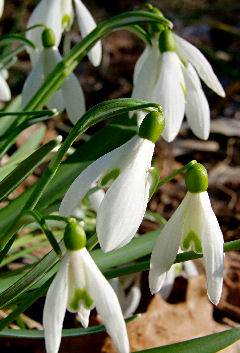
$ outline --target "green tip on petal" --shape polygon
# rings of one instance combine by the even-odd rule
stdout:
[[[146,115],[146,116],[140,126],[138,134],[139,137],[150,140],[154,143],[156,143],[164,128],[165,124],[165,120],[162,112],[151,112]]]
[[[169,29],[163,30],[159,37],[159,49],[161,53],[168,52],[166,51],[171,51],[175,52],[176,50],[176,43],[175,38],[173,32]]]
[[[76,251],[81,249],[85,247],[86,245],[86,236],[85,232],[83,228],[74,218],[70,218],[64,232],[64,242],[67,249],[72,251]]]
[[[62,18],[62,26],[64,29],[68,29],[70,26],[71,21],[70,20],[70,16],[68,14],[64,14]]]
[[[55,35],[52,29],[50,28],[45,28],[42,33],[42,44],[44,48],[50,48],[54,46],[55,44]]]
[[[198,163],[195,163],[188,169],[185,175],[185,183],[188,190],[189,191],[193,193],[205,192],[207,190],[208,186],[208,176],[207,172],[205,168],[202,164]]]

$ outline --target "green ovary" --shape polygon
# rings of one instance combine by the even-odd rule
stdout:
[[[202,253],[202,249],[201,242],[197,234],[192,230],[191,230],[183,240],[182,245],[183,249],[185,250],[189,250],[191,246],[192,243],[193,245],[194,251],[198,253]]]
[[[69,305],[69,308],[73,311],[78,311],[79,307],[79,302],[83,302],[83,303],[87,309],[90,309],[92,306],[94,302],[92,298],[88,295],[85,289],[76,289],[74,292],[74,294],[72,299]]]
[[[113,181],[118,177],[120,173],[120,169],[119,168],[115,168],[117,169],[114,169],[105,175],[103,177],[100,184],[101,184],[102,187],[106,186],[112,179]]]

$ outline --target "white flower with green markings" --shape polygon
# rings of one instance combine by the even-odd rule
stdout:
[[[208,179],[206,170],[202,165],[197,163],[190,167],[186,174],[185,179],[188,192],[180,205],[163,229],[154,247],[152,254],[150,263],[149,282],[150,289],[152,293],[158,292],[161,288],[164,282],[167,273],[173,264],[180,245],[183,251],[190,250],[203,254],[207,276],[207,289],[209,298],[216,306],[220,299],[222,290],[224,257],[223,248],[224,241],[222,233],[215,215],[212,209],[207,191]]]
[[[103,156],[95,161],[82,172],[72,184],[64,197],[59,210],[60,215],[67,217],[72,215],[93,184],[97,183],[102,188],[109,187],[97,211],[96,229],[100,245],[104,252],[110,251],[121,247],[129,242],[135,234],[144,216],[149,196],[153,187],[158,183],[158,176],[151,167],[151,162],[154,149],[154,144],[161,133],[164,126],[164,118],[162,114],[157,112],[152,112],[147,114],[140,127],[138,135],[134,137],[121,146]]]
[[[57,353],[60,347],[62,327],[66,309],[73,313],[77,313],[82,324],[86,328],[88,325],[90,310],[96,306],[97,311],[101,316],[107,331],[111,337],[115,346],[119,353],[129,353],[129,345],[125,322],[122,313],[117,297],[113,289],[96,265],[85,247],[86,241],[86,236],[83,229],[76,220],[71,219],[66,227],[64,235],[64,240],[67,250],[57,274],[49,288],[46,298],[43,315],[43,324],[44,328],[46,349],[47,353]]]
[[[96,24],[92,16],[81,0],[41,0],[34,10],[28,22],[27,27],[30,27],[39,24],[43,24],[52,29],[56,39],[55,44],[57,48],[61,40],[63,31],[70,29],[73,22],[74,16],[73,2],[74,2],[77,19],[80,31],[83,38],[95,28]],[[31,60],[34,66],[42,49],[41,35],[42,31],[41,27],[36,27],[36,28],[29,30],[26,35],[28,39],[34,42],[37,47],[37,51],[30,50]],[[101,42],[99,40],[88,53],[89,58],[94,66],[98,66],[101,62],[102,52]]]
[[[224,97],[225,93],[210,64],[201,52],[194,46],[185,40],[174,34],[170,29],[161,31],[159,38],[154,34],[152,46],[145,49],[136,64],[134,73],[132,97],[158,103],[162,106],[166,121],[164,130],[162,135],[165,140],[169,142],[173,141],[180,129],[185,114],[189,124],[192,130],[197,137],[205,140],[208,138],[210,130],[210,112],[208,103],[200,83],[199,77],[204,81],[207,86],[220,96]]]
[[[22,94],[22,106],[25,107],[43,83],[46,78],[60,61],[63,60],[55,44],[55,36],[53,32],[50,28],[46,28],[42,33],[42,40],[44,48],[43,48],[36,64],[24,83]],[[74,125],[80,117],[85,113],[85,100],[81,86],[76,76],[72,73],[65,79],[62,85],[51,97],[46,104],[49,109],[57,109],[58,113],[66,109],[70,120]]]

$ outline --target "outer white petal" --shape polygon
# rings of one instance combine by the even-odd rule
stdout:
[[[160,290],[166,277],[167,272],[169,271],[175,259],[181,242],[182,224],[184,215],[188,202],[188,195],[187,193],[182,202],[178,208],[164,227],[159,236],[156,242],[151,256],[149,276],[149,285],[151,293],[154,294]]]
[[[0,73],[0,100],[5,101],[9,101],[11,98],[11,92],[8,85],[3,76],[1,72]]]
[[[92,16],[81,0],[74,0],[77,18],[81,34],[83,38],[89,33],[96,27],[96,24]],[[101,43],[99,40],[89,52],[88,51],[88,56],[93,65],[96,66],[100,65],[101,60],[102,56],[102,48]]]
[[[89,195],[90,207],[97,213],[101,203],[105,195],[105,192],[101,189],[100,189]]]
[[[180,61],[175,52],[164,52],[161,57],[162,57],[162,62],[160,75],[158,80],[155,86],[151,99],[151,101],[158,103],[162,106],[165,118],[165,127],[162,134],[163,138],[167,141],[170,142],[175,138],[179,131],[184,115],[185,102],[183,89],[182,86],[184,86],[183,78],[181,70],[181,65]]]
[[[188,61],[194,66],[198,73],[200,77],[205,83],[211,89],[220,96],[225,97],[225,93],[223,88],[217,77],[214,72],[210,64],[201,51],[187,41],[180,37],[176,35],[175,36],[177,48],[177,51],[179,55],[184,61]]]
[[[64,102],[69,118],[74,125],[85,112],[85,101],[83,91],[79,82],[75,75],[71,73],[68,78],[64,81],[61,87]]]
[[[132,97],[138,99],[143,99],[147,101],[151,99],[152,94],[157,77],[158,73],[159,59],[160,53],[157,45],[151,46],[153,47],[147,46],[146,48],[139,60],[140,60],[140,64],[137,63],[135,69],[136,72],[134,76],[134,84],[133,88]]]
[[[57,353],[60,345],[61,339],[61,332],[67,304],[68,284],[67,276],[69,259],[68,256],[65,256],[58,272],[48,290],[44,307],[43,316],[43,323],[45,335],[45,339],[46,349],[47,353]]]
[[[140,73],[145,62],[148,58],[149,54],[149,46],[146,46],[146,47],[141,54],[136,62],[134,69],[133,78],[133,82],[135,85],[138,76],[139,76]]]
[[[200,199],[202,206],[203,210],[202,231],[202,242],[203,254],[207,275],[207,289],[209,298],[213,304],[217,305],[220,299],[222,290],[223,276],[223,266],[224,262],[223,243],[224,243],[223,236],[216,217],[211,207],[210,201],[207,192],[200,193]]]
[[[184,67],[183,70],[185,82],[186,92],[186,98],[185,113],[190,126],[195,135],[200,138],[205,140],[208,139],[209,134],[210,130],[210,111],[207,99],[202,89],[200,81],[194,69],[191,64],[188,64],[187,68]]]
[[[34,10],[26,27],[30,27],[37,24],[44,24],[53,30],[55,35],[55,45],[58,46],[60,42],[63,30],[62,27],[61,4],[61,0],[41,0]],[[32,63],[34,66],[39,56],[39,54],[43,47],[42,48],[41,34],[43,29],[41,26],[26,32],[26,37],[35,43],[38,49],[36,52],[28,48],[31,58]]]
[[[121,247],[130,241],[135,234],[143,218],[146,208],[148,200],[150,184],[147,177],[148,175],[147,171],[150,166],[152,156],[154,149],[154,144],[150,141],[141,138],[142,145],[139,149],[138,153],[135,157],[130,165],[124,170],[120,174],[110,187],[98,210],[96,228],[100,245],[105,252]]]
[[[4,0],[0,0],[0,17],[2,17],[4,6]]]
[[[196,276],[198,275],[198,271],[196,266],[195,265],[193,261],[189,260],[190,261],[186,261],[183,263],[184,269],[185,272],[187,277]]]
[[[43,58],[44,54],[42,53],[41,53],[36,64],[33,68],[31,72],[28,76],[24,84],[22,94],[22,107],[25,107],[26,105],[31,99],[40,87],[44,80],[43,65]]]
[[[87,276],[87,280],[88,284],[89,292],[91,296],[94,300],[98,313],[100,314],[108,332],[112,339],[119,353],[129,353],[129,345],[126,327],[121,310],[116,294],[111,286],[102,274],[98,268],[85,248],[81,250],[83,260],[85,263],[85,269]]]
[[[64,197],[60,205],[59,214],[63,216],[67,217],[72,215],[75,209],[77,209],[82,200],[85,196],[87,192],[91,187],[93,183],[95,183],[98,178],[104,170],[116,155],[119,149],[116,149],[98,159],[87,167],[74,181],[71,185]]]

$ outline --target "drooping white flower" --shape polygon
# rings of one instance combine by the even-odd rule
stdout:
[[[57,274],[49,288],[46,298],[43,315],[43,324],[44,328],[46,349],[47,353],[57,353],[61,342],[61,333],[66,309],[72,312],[77,313],[83,326],[87,328],[89,318],[90,310],[96,306],[97,311],[100,314],[108,332],[112,339],[119,353],[129,353],[129,347],[128,338],[125,324],[119,303],[116,295],[111,286],[102,274],[91,257],[86,248],[81,246],[82,240],[78,240],[78,235],[75,230],[70,236],[71,238],[65,246],[76,247],[76,250],[67,250],[59,270]],[[76,226],[79,227],[76,221]]]
[[[59,90],[54,93],[46,104],[49,109],[57,109],[60,113],[66,108],[69,118],[74,125],[77,121],[85,111],[85,102],[83,92],[79,82],[75,75],[72,72],[68,77],[63,83]],[[28,103],[37,91],[41,86],[48,75],[62,58],[56,46],[49,48],[45,48],[42,50],[37,62],[33,69],[25,81],[22,93],[22,103],[23,107]]]
[[[6,81],[7,77],[8,79],[8,74],[7,70],[3,69],[5,70],[0,70],[0,100],[5,101],[9,101],[11,98],[11,92],[9,87]]]
[[[55,35],[55,44],[57,48],[60,43],[63,31],[70,28],[72,24],[74,15],[72,0],[41,0],[34,10],[28,22],[27,27],[30,27],[39,24],[43,24],[52,29]],[[80,31],[83,38],[97,26],[93,18],[81,0],[74,0],[75,8]],[[37,27],[37,28],[30,30],[26,33],[27,38],[35,43],[37,47],[37,51],[30,50],[31,60],[34,66],[37,61],[42,49],[41,35],[42,31],[41,27]],[[88,54],[90,60],[94,66],[98,66],[100,63],[102,55],[101,41],[98,41]]]
[[[67,217],[72,215],[74,211],[88,191],[93,183],[97,183],[100,187],[104,188],[110,185],[101,203],[97,212],[96,228],[99,242],[104,252],[109,251],[121,247],[129,242],[135,234],[143,218],[146,208],[151,187],[153,183],[156,183],[150,169],[152,156],[154,151],[154,144],[151,140],[139,136],[135,136],[123,145],[110,152],[98,159],[86,168],[75,180],[68,190],[63,199],[59,211],[60,215]],[[147,115],[143,122],[147,121],[148,118],[154,119],[154,112]],[[161,127],[158,137],[161,132],[164,125],[162,119],[160,123]],[[142,124],[138,133],[141,133]]]
[[[4,0],[0,0],[0,16],[1,18],[3,13],[4,7]]]
[[[179,132],[183,118],[185,113],[190,126],[195,135],[203,139],[207,139],[210,131],[210,113],[208,103],[201,86],[200,80],[197,75],[213,90],[219,95],[224,97],[225,93],[210,64],[201,52],[194,46],[173,33],[169,30],[165,30],[160,34],[159,47],[156,37],[153,39],[152,47],[146,48],[140,57],[135,67],[132,97],[158,103],[162,106],[165,117],[165,128],[162,135],[166,141],[171,142]]]
[[[185,197],[180,205],[163,229],[154,247],[151,258],[149,277],[149,285],[152,293],[158,292],[161,288],[167,273],[174,262],[180,245],[183,251],[191,249],[198,253],[203,253],[207,276],[207,287],[209,299],[217,306],[221,296],[223,277],[223,265],[224,261],[223,244],[224,242],[222,233],[215,215],[211,207],[207,191],[195,192],[188,191]],[[198,165],[196,165],[197,172]]]

